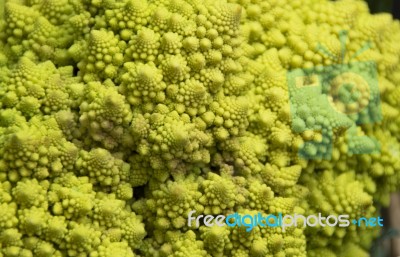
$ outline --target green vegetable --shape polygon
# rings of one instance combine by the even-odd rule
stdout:
[[[245,227],[188,227],[187,216],[193,209],[198,214],[270,214],[333,215],[348,214],[353,218],[378,216],[378,205],[389,205],[389,194],[400,188],[400,23],[387,14],[370,15],[366,3],[359,0],[326,1],[238,0],[6,0],[4,15],[0,14],[0,257],[61,256],[119,257],[142,256],[210,257],[231,256],[235,257],[368,256],[368,250],[380,229],[368,227],[287,227],[283,232],[281,228],[256,227],[247,233]],[[345,132],[358,119],[369,119],[365,112],[347,116],[332,114],[321,101],[329,96],[306,94],[297,99],[296,119],[292,120],[287,75],[290,70],[343,65],[343,62],[375,62],[377,69],[383,121],[351,127],[351,134],[358,139],[349,140]],[[331,160],[306,160],[298,154],[302,151],[317,157],[324,150],[326,134],[332,139]],[[350,85],[338,93],[348,103],[355,101],[357,95]],[[354,154],[376,147],[366,136],[375,138],[380,144],[380,151],[369,154]],[[344,57],[340,37],[343,30],[348,30],[347,51]],[[324,142],[319,149],[307,141]],[[370,42],[370,49],[363,49],[365,42]]]

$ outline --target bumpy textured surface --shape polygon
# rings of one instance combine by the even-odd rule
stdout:
[[[273,213],[309,215],[319,213],[326,215],[348,213],[351,218],[376,215],[379,205],[389,205],[389,193],[399,189],[400,173],[400,23],[386,14],[370,15],[364,2],[356,0],[327,1],[323,0],[228,0],[10,0],[0,2],[0,257],[56,256],[127,257],[136,256],[217,257],[222,256],[243,257],[366,256],[372,241],[379,231],[363,227],[339,228],[270,228],[256,227],[249,233],[242,227],[187,227],[188,211],[196,210],[198,214],[240,214]],[[344,132],[301,130],[320,124],[348,129],[352,121],[360,118],[357,113],[347,120],[333,115],[319,115],[322,104],[299,106],[302,119],[296,120],[292,129],[287,72],[294,69],[342,64],[340,33],[348,30],[347,61],[369,41],[371,47],[353,59],[358,62],[371,61],[376,62],[383,119],[379,122],[362,124],[353,133],[375,137],[380,143],[380,153],[354,154],[372,146],[365,141],[348,141]],[[298,152],[307,141],[320,140],[326,132],[333,140],[331,160],[307,160],[299,157]],[[350,88],[340,97],[353,98]],[[306,149],[308,155],[315,156],[318,152],[314,149]],[[320,45],[330,53],[320,51]]]

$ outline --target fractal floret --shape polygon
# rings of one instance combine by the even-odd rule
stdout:
[[[366,3],[360,0],[298,0],[0,0],[0,257],[48,257],[52,256],[103,257],[220,257],[224,256],[241,257],[366,257],[373,241],[379,234],[379,227],[359,226],[340,227],[336,226],[254,226],[250,231],[243,226],[220,226],[205,220],[190,226],[187,219],[192,214],[216,217],[231,214],[253,217],[260,215],[348,215],[350,219],[378,216],[380,207],[389,205],[389,194],[400,189],[400,23],[388,14],[370,14]]]

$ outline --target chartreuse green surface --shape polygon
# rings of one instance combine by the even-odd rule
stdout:
[[[293,227],[285,229],[257,227],[246,233],[245,228],[211,227],[187,228],[187,215],[192,209],[204,214],[255,213],[310,214],[321,213],[325,216],[346,213],[352,218],[377,216],[377,206],[389,204],[389,193],[399,189],[400,173],[400,114],[400,25],[387,14],[370,15],[365,2],[354,0],[331,1],[239,0],[198,0],[10,0],[5,3],[4,17],[0,24],[0,256],[15,257],[79,256],[102,257],[155,256],[196,257],[201,256],[264,257],[364,257],[379,230],[362,227]],[[321,102],[319,93],[294,112],[303,119],[293,120],[287,75],[295,69],[310,70],[346,65],[351,59],[342,58],[341,31],[349,31],[345,46],[347,57],[353,56],[369,41],[371,46],[351,61],[361,63],[374,62],[378,92],[353,91],[355,76],[344,76],[346,83],[328,83],[339,111],[335,114]],[[315,156],[323,153],[324,149],[305,149],[310,142],[321,142],[329,137],[330,161]],[[371,96],[380,98],[373,113],[364,111]],[[331,131],[314,128],[315,122],[331,126]],[[358,103],[359,112],[351,112],[353,103]],[[371,122],[354,122],[373,117]],[[361,140],[349,140],[348,133]],[[319,46],[323,46],[330,54],[324,54]],[[304,103],[304,98],[299,98],[297,104]]]

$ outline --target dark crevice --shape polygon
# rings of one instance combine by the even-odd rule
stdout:
[[[78,67],[74,66],[73,67],[73,76],[77,76],[79,71]]]
[[[399,11],[400,13],[400,1],[398,0],[367,0],[368,5],[371,13],[379,13],[383,12],[392,13],[395,18],[400,18]]]
[[[144,186],[133,187],[134,193],[134,197],[137,201],[138,200],[145,197],[145,186],[143,185]]]
[[[393,3],[393,9],[392,7],[394,18],[399,19],[400,19],[400,0],[394,0]]]

